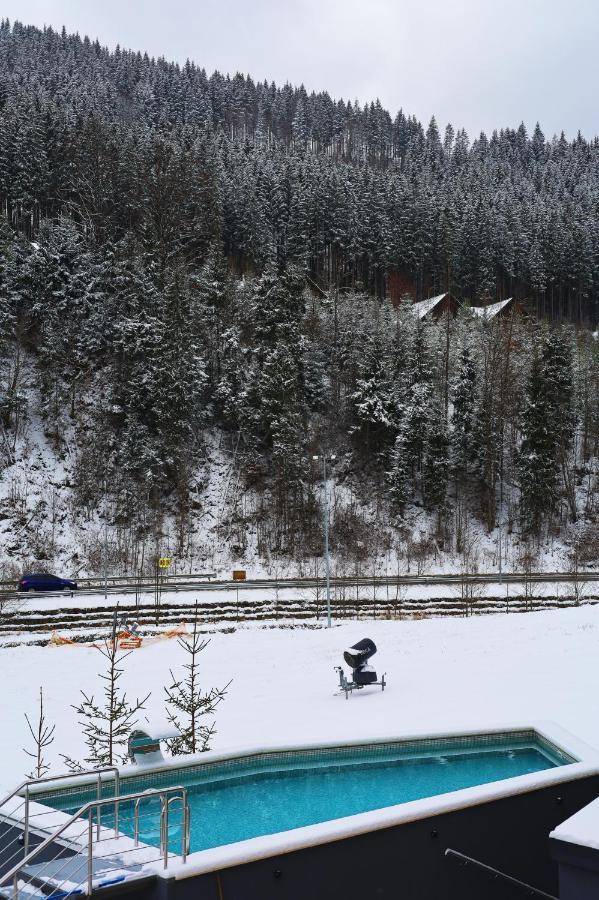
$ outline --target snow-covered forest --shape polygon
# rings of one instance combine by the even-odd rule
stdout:
[[[593,334],[599,307],[599,142],[508,129],[470,141],[464,131],[422,124],[401,112],[393,119],[377,102],[361,107],[319,94],[206,72],[118,49],[112,53],[85,38],[2,22],[0,36],[0,560],[7,577],[34,563],[65,566],[75,573],[101,570],[103,521],[107,521],[111,571],[141,571],[167,548],[187,567],[258,559],[272,571],[290,563],[316,571],[322,551],[322,469],[314,454],[336,454],[329,468],[332,552],[337,565],[369,564],[382,554],[432,560],[452,556],[471,568],[479,565],[477,543],[500,527],[521,566],[553,540],[566,547],[574,565],[596,561],[598,540],[599,344]],[[514,295],[526,313],[487,321],[461,312],[455,320],[421,321],[410,312],[411,302],[444,290],[474,305]]]

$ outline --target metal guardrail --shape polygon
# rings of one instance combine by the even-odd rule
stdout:
[[[389,576],[385,575],[331,577],[330,582],[331,587],[420,585],[493,584],[599,582],[599,571],[583,570],[576,574],[560,572],[536,573],[517,572],[497,574],[493,573],[410,575]],[[200,574],[160,576],[159,586],[162,592],[171,591],[240,590],[325,588],[325,578],[318,577],[234,580],[211,580],[207,583],[200,579],[213,578],[213,573]],[[156,590],[156,578],[136,580],[134,576],[110,579],[111,583],[106,592],[102,580],[90,579],[98,586],[82,587],[75,591],[34,592],[37,598],[64,596],[96,596],[103,593],[112,594],[124,594]],[[16,582],[0,582],[0,596],[12,599],[23,599],[29,595],[14,589],[1,590],[3,585],[16,585]]]
[[[12,883],[13,887],[12,900],[18,900],[19,892],[19,876],[37,857],[58,840],[70,826],[87,816],[87,842],[85,892],[88,896],[93,893],[94,829],[93,813],[95,809],[99,818],[101,808],[108,805],[118,808],[121,803],[129,803],[135,801],[134,815],[135,819],[134,829],[138,839],[139,831],[139,800],[155,798],[159,798],[161,803],[160,820],[160,853],[164,869],[168,868],[169,851],[168,828],[168,806],[174,799],[182,802],[183,824],[181,840],[181,860],[185,864],[189,845],[190,821],[186,787],[176,786],[168,788],[153,788],[112,798],[90,800],[74,813],[4,874],[0,879],[0,887]],[[118,837],[118,818],[115,818],[115,837]],[[116,868],[125,869],[127,864],[119,864]],[[96,842],[100,841],[100,833],[98,828]],[[44,880],[38,875],[36,880]],[[51,893],[59,889],[57,885]],[[63,777],[74,777],[70,774]]]
[[[96,577],[81,577],[73,576],[70,580],[77,582],[78,585],[83,585],[90,587],[103,588],[105,583],[110,584],[121,584],[126,583],[155,585],[157,580],[156,574],[150,574],[146,575],[122,576]],[[216,573],[212,572],[200,573],[163,574],[160,572],[158,576],[160,583],[167,581],[175,581],[181,579],[189,580],[193,581],[197,579],[211,579],[216,577]],[[0,580],[0,589],[4,588],[14,590],[18,589],[18,580]],[[52,591],[52,593],[60,593],[60,591]]]
[[[6,821],[15,823],[17,827],[17,836],[4,843],[0,843],[0,857],[4,865],[8,865],[17,859],[23,853],[26,857],[29,852],[31,825],[30,806],[31,798],[35,799],[36,794],[31,792],[31,788],[66,780],[71,780],[75,773],[66,773],[61,775],[49,775],[25,780],[0,800],[0,817]],[[97,795],[96,804],[101,801],[102,784],[106,783],[105,774],[112,773],[114,782],[114,798],[109,801],[114,804],[115,828],[119,828],[119,813],[118,798],[120,791],[120,774],[117,766],[106,766],[84,770],[77,774],[93,783],[97,778]],[[4,812],[4,807],[15,798],[20,798],[22,802]],[[98,840],[100,835],[101,817],[100,806],[97,806],[97,834]],[[21,834],[19,825],[23,829]]]
[[[26,779],[0,801],[0,813],[5,805],[16,796],[21,796],[24,790],[25,795],[23,803],[24,809],[24,824],[23,843],[25,856],[27,855],[29,843],[29,828],[30,824],[29,811],[31,797],[30,788],[36,785],[41,785],[74,778],[75,776],[80,777],[91,776],[97,779],[97,800],[101,801],[102,775],[110,772],[114,774],[115,798],[118,798],[120,791],[120,774],[117,766],[107,766],[99,768],[90,769],[75,773],[67,773],[55,776],[50,775],[32,779]],[[115,804],[115,828],[118,832],[118,804]],[[98,815],[98,838],[100,831],[100,815]]]

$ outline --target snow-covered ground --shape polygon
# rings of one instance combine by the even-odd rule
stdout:
[[[552,719],[592,745],[599,747],[599,607],[584,607],[530,614],[374,622],[364,620],[325,629],[239,627],[233,633],[215,633],[201,660],[204,686],[222,685],[233,678],[228,695],[218,710],[214,748],[398,735],[404,733],[490,727],[516,721]],[[47,756],[55,771],[61,770],[60,752],[82,759],[85,750],[71,704],[78,702],[80,689],[99,693],[100,654],[91,647],[24,647],[0,650],[0,722],[1,788],[8,788],[20,780],[30,765],[22,748],[31,746],[23,713],[35,717],[39,686],[43,685],[48,721],[57,723],[56,739]],[[182,649],[172,639],[134,651],[124,662],[123,684],[130,699],[153,691],[146,710],[153,719],[163,714],[163,685],[184,661]],[[364,636],[372,637],[380,650],[373,661],[378,672],[387,671],[388,687],[383,694],[378,687],[365,690],[346,700],[338,692],[334,666],[342,663],[342,650]]]

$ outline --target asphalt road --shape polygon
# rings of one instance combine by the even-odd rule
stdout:
[[[452,585],[466,581],[477,584],[550,583],[599,582],[599,573],[595,570],[584,570],[577,574],[560,572],[516,572],[504,573],[501,577],[496,573],[482,573],[402,575],[380,575],[365,577],[331,577],[330,582],[331,587],[381,586],[390,585]],[[249,579],[241,581],[216,579],[212,573],[186,574],[160,576],[159,591],[203,591],[250,590],[280,588],[310,589],[317,588],[325,589],[325,577],[262,579]],[[105,594],[132,594],[142,591],[146,593],[156,588],[156,577],[139,578],[107,578],[106,587],[103,579],[77,579],[78,589],[75,593],[79,596],[101,596]],[[16,582],[0,582],[0,597],[25,596],[18,592]],[[58,592],[34,592],[37,597],[56,597]],[[74,593],[66,590],[64,594]]]

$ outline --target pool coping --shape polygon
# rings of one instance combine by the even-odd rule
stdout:
[[[352,747],[401,742],[503,735],[510,732],[532,731],[577,761],[553,768],[383,808],[212,848],[190,853],[184,865],[177,857],[170,859],[167,871],[149,862],[147,868],[163,878],[179,880],[343,839],[468,807],[599,774],[599,751],[579,739],[556,723],[549,721],[527,721],[481,729],[397,734],[390,736],[319,742],[236,747],[168,759],[155,763],[125,766],[119,771],[123,781],[129,778],[224,761],[242,756]],[[75,775],[61,784],[63,789],[95,783],[95,779]],[[37,792],[31,791],[32,801]]]

